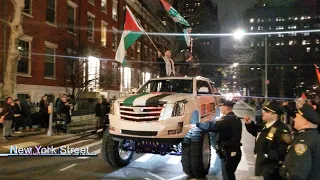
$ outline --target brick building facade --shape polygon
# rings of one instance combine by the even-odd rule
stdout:
[[[23,98],[26,94],[31,95],[33,100],[39,100],[44,94],[56,99],[60,93],[65,93],[65,86],[69,71],[67,67],[68,61],[85,61],[83,74],[84,78],[95,78],[99,79],[89,87],[89,90],[99,92],[106,95],[111,98],[120,95],[120,91],[127,93],[129,89],[136,88],[151,77],[156,77],[158,72],[156,67],[155,60],[157,52],[147,37],[143,35],[127,52],[127,57],[128,62],[126,67],[122,67],[118,62],[114,61],[114,57],[124,24],[125,8],[126,4],[132,10],[146,31],[157,32],[167,32],[167,29],[158,18],[149,11],[147,7],[142,7],[140,0],[68,0],[64,1],[54,0],[34,1],[36,0],[25,0],[25,6],[23,16],[23,25],[24,33],[19,42],[20,58],[17,69],[17,84],[16,93],[19,98]],[[1,52],[0,71],[3,75],[3,64],[7,55],[8,39],[10,34],[10,30],[1,24],[0,33],[0,44]],[[12,11],[12,6],[8,0],[0,8],[0,18],[5,19],[9,18]],[[168,47],[171,40],[167,37],[151,37],[160,49],[162,50]]]

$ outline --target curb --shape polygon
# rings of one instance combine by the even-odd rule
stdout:
[[[249,108],[253,111],[254,111],[256,110],[249,105],[241,100],[240,101],[240,102],[247,106]]]

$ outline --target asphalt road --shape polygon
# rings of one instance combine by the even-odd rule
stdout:
[[[98,156],[94,157],[0,157],[0,179],[52,179],[56,180],[61,179],[121,179],[162,180],[182,180],[189,179],[184,173],[180,162],[181,158],[178,156],[164,156],[149,154],[135,154],[131,163],[129,166],[122,168],[116,168],[112,167],[103,160],[101,156],[101,139],[94,137],[88,137],[88,138],[80,140],[67,144],[67,146],[76,147],[85,147],[89,146],[89,151],[98,153]],[[237,170],[236,175],[238,180],[259,179],[259,178],[254,177],[254,154],[253,156],[254,139],[244,128],[242,141],[243,145],[243,155]],[[210,171],[206,179],[221,179],[220,160],[213,152],[213,154]],[[253,116],[253,112],[248,107],[243,104],[237,104],[234,109],[236,114],[242,117],[246,115]]]

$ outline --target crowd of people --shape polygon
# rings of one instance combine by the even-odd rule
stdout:
[[[314,101],[300,98],[292,102],[284,101],[282,102],[272,101],[265,104],[260,100],[256,100],[255,104],[257,112],[255,123],[249,116],[243,117],[245,125],[247,131],[255,137],[255,143],[254,152],[256,160],[255,167],[255,176],[263,176],[265,180],[283,180],[287,179],[294,180],[318,180],[320,176],[318,169],[320,166],[320,132],[319,128],[320,122],[319,105],[319,101]],[[204,131],[216,133],[216,143],[215,148],[218,155],[221,159],[221,164],[223,179],[232,180],[236,179],[235,172],[242,156],[241,147],[242,126],[241,121],[233,112],[234,103],[226,100],[220,106],[220,111],[224,116],[220,119],[216,121],[203,122],[195,124],[188,125],[188,128],[198,128]]]
[[[39,124],[45,131],[49,126],[49,118],[50,114],[55,113],[55,117],[58,114],[64,114],[65,119],[67,125],[71,123],[71,111],[73,107],[72,103],[70,101],[70,97],[62,93],[56,101],[54,111],[53,113],[51,108],[49,108],[49,104],[47,96],[43,96],[38,104],[39,106],[39,111],[34,112],[33,102],[32,104],[30,96],[26,96],[26,100],[21,102],[19,99],[12,100],[14,99],[11,97],[7,97],[1,109],[0,117],[4,116],[3,129],[3,139],[8,140],[12,137],[11,133],[16,133],[18,134],[23,132],[34,131],[33,126],[35,124]]]

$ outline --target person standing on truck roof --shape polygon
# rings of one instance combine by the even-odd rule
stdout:
[[[235,172],[239,163],[241,159],[242,153],[240,147],[242,146],[241,142],[242,132],[242,123],[240,119],[234,114],[233,109],[234,103],[230,101],[225,101],[220,105],[221,109],[221,112],[224,116],[218,121],[201,122],[196,124],[192,124],[188,125],[189,130],[196,127],[204,131],[211,132],[217,132],[217,146],[216,151],[220,158],[222,162],[221,161],[223,180],[235,180]]]

